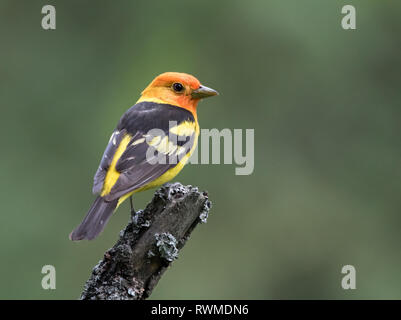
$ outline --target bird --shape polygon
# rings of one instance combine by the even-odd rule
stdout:
[[[197,106],[200,100],[209,97],[218,95],[217,91],[201,84],[199,80],[190,74],[175,72],[166,72],[157,76],[142,92],[138,101],[122,115],[115,129],[112,133],[94,177],[92,192],[97,196],[81,223],[70,233],[69,238],[74,241],[86,239],[90,240],[94,239],[102,232],[111,216],[126,199],[130,198],[131,204],[131,213],[134,212],[132,204],[132,194],[162,185],[172,179],[182,170],[196,147],[200,130],[197,115]]]

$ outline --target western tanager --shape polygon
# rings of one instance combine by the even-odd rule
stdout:
[[[202,85],[195,77],[184,73],[168,72],[157,76],[143,92],[138,102],[124,113],[110,138],[94,178],[93,193],[98,195],[88,212],[79,226],[70,233],[70,240],[94,239],[104,228],[111,215],[122,202],[137,192],[158,186],[165,183],[175,177],[183,168],[196,146],[199,133],[199,127],[196,110],[200,99],[219,94],[214,90]]]

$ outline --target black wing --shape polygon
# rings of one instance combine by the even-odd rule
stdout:
[[[168,129],[173,125],[187,121],[191,123],[195,123],[194,117],[189,111],[172,105],[147,102],[141,102],[130,108],[122,117],[116,129],[113,133],[94,178],[93,193],[101,193],[103,189],[105,178],[114,157],[115,153],[124,137],[130,135],[130,140],[126,148],[115,164],[115,169],[120,175],[108,194],[104,195],[105,201],[112,201],[153,181],[177,164],[193,147],[196,137],[195,131],[190,135],[182,137],[172,134]],[[166,141],[171,148],[166,148]]]

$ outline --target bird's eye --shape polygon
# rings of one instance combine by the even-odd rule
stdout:
[[[174,91],[178,92],[182,92],[184,88],[184,86],[180,83],[174,83],[172,86],[174,90]]]

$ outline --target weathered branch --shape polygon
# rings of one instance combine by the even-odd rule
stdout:
[[[197,187],[185,186],[179,183],[165,185],[155,192],[154,197],[144,210],[139,210],[133,217],[125,229],[120,232],[120,237],[116,244],[104,254],[104,258],[95,266],[89,279],[86,283],[80,299],[138,300],[147,299],[163,274],[173,260],[177,258],[179,251],[184,245],[193,230],[199,222],[206,222],[211,205],[206,192],[199,192]]]

